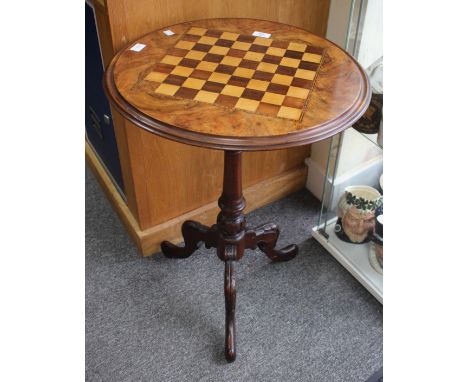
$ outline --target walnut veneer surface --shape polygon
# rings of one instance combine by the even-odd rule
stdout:
[[[370,90],[366,74],[355,60],[340,48],[329,41],[299,28],[274,22],[249,19],[210,19],[183,23],[165,27],[135,41],[146,46],[139,53],[130,49],[135,42],[122,50],[112,61],[106,73],[105,83],[107,92],[115,106],[130,120],[144,129],[170,139],[194,145],[219,149],[264,150],[297,146],[317,141],[332,135],[348,127],[363,114],[370,100]],[[271,37],[267,39],[251,36],[255,30],[270,33]],[[174,35],[168,36],[162,32],[168,28]]]

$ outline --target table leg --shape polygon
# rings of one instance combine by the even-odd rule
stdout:
[[[246,242],[245,247],[251,249],[255,249],[256,246],[269,257],[272,261],[286,261],[290,260],[296,256],[298,251],[297,245],[293,244],[287,246],[279,250],[275,248],[277,240],[279,236],[279,227],[273,223],[267,223],[246,232],[245,240]]]
[[[205,243],[205,247],[208,248],[216,247],[217,233],[216,225],[209,228],[195,221],[188,220],[183,223],[182,228],[182,233],[184,240],[184,246],[182,247],[177,246],[167,241],[163,241],[161,244],[161,249],[165,256],[171,258],[187,258],[198,249],[200,243]]]
[[[221,210],[217,217],[218,237],[218,242],[217,253],[219,258],[225,262],[225,296],[226,320],[225,357],[228,362],[234,361],[236,357],[235,305],[236,300],[236,296],[234,272],[234,262],[240,260],[244,253],[245,217],[243,213],[245,206],[245,200],[242,193],[242,152],[238,151],[225,151],[224,164],[223,191],[218,203]]]
[[[269,223],[256,228],[245,230],[246,223],[243,211],[245,207],[245,200],[242,193],[242,151],[224,151],[224,166],[223,189],[222,194],[218,202],[221,211],[218,215],[216,224],[209,228],[193,221],[186,221],[181,228],[185,243],[181,248],[166,241],[161,244],[161,249],[165,256],[173,258],[184,258],[189,256],[199,247],[199,243],[204,243],[207,248],[216,247],[218,257],[225,262],[224,290],[225,294],[226,322],[225,353],[226,360],[231,363],[236,357],[236,341],[235,318],[236,293],[234,271],[235,261],[239,261],[243,256],[245,248],[253,249],[257,247],[273,261],[285,261],[290,260],[296,256],[298,249],[296,245],[290,245],[280,250],[274,249],[279,235],[279,229],[277,225]]]
[[[224,288],[225,300],[225,357],[228,362],[234,361],[236,357],[236,346],[235,323],[235,313],[236,295],[234,271],[234,260],[226,260],[225,263]],[[227,250],[235,251],[234,247],[228,247]],[[235,256],[235,252],[231,252],[233,259]]]

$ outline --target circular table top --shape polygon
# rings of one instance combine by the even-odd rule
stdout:
[[[250,19],[209,19],[182,23],[160,29],[140,38],[119,52],[113,59],[106,72],[104,82],[106,92],[111,102],[127,118],[142,128],[163,137],[187,144],[218,149],[252,151],[277,149],[303,145],[329,137],[352,125],[368,108],[371,93],[367,76],[358,63],[347,53],[331,42],[299,28],[275,22]],[[254,32],[268,33],[272,36],[255,36]]]

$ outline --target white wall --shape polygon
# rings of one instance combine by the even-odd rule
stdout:
[[[363,32],[358,56],[358,60],[364,68],[367,68],[383,55],[383,0],[369,0],[366,11],[366,16],[364,20]]]

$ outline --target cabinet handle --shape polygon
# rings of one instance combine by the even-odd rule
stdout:
[[[111,123],[111,117],[106,114],[104,114],[103,117],[104,123],[106,123],[108,125],[112,124]]]

